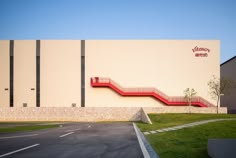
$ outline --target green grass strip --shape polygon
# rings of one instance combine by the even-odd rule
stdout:
[[[208,154],[207,153],[207,145],[208,139],[213,138],[236,138],[236,122],[235,120],[231,120],[229,121],[225,121],[215,122],[184,129],[162,133],[148,135],[146,136],[151,144],[158,154],[159,154],[160,158],[209,158]]]
[[[6,127],[0,128],[0,133],[12,133],[16,132],[31,131],[44,129],[53,128],[59,127],[59,125],[25,125],[27,126],[22,126]]]
[[[205,120],[217,119],[224,118],[236,118],[236,115],[224,114],[149,114],[150,119],[151,119],[153,124],[151,125],[140,122],[137,123],[137,124],[141,131],[148,131],[155,130],[163,128],[171,127],[179,125],[181,125],[194,122]]]

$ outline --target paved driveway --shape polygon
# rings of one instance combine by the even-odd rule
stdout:
[[[63,125],[63,127],[51,129],[37,131],[31,132],[27,132],[11,134],[0,134],[0,157],[13,158],[120,158],[124,157],[133,158],[139,158],[143,157],[132,123],[71,123]]]

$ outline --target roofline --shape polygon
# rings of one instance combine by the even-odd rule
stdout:
[[[236,58],[236,56],[235,56],[231,58],[219,65],[222,66],[227,63]]]

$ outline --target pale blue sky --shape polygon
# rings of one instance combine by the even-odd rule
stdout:
[[[236,0],[0,0],[0,39],[159,39],[216,39],[221,41],[221,63],[236,55]]]

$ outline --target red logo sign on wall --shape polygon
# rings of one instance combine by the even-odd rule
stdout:
[[[208,53],[210,53],[210,49],[206,48],[200,47],[195,46],[192,50],[195,55],[195,57],[208,57]]]

